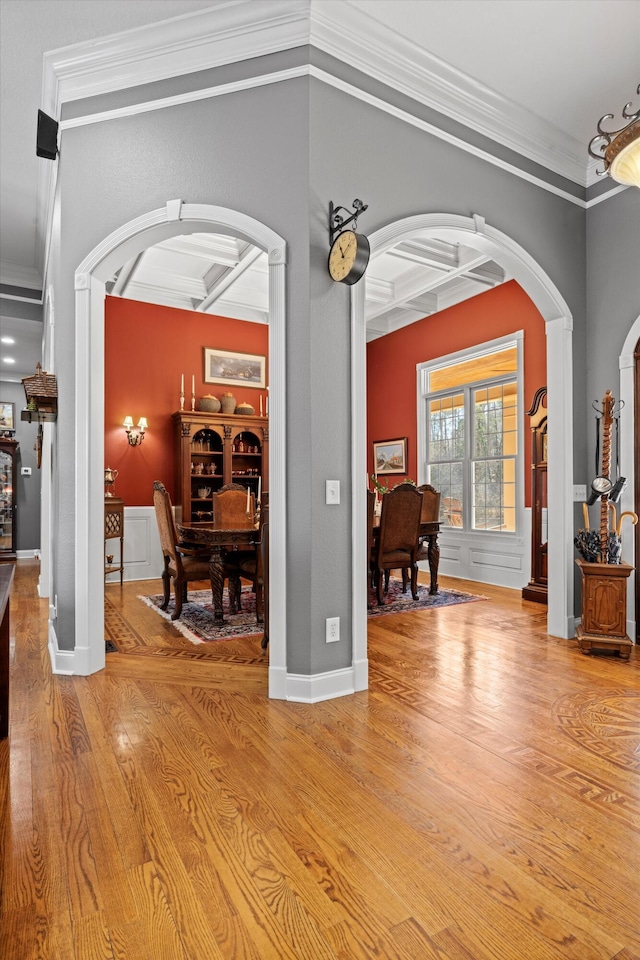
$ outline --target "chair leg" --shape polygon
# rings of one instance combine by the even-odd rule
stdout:
[[[391,570],[387,569],[384,572],[384,592],[388,592],[390,576],[390,571]]]
[[[413,600],[417,601],[419,598],[417,587],[418,575],[418,567],[417,563],[413,563],[411,570],[412,570],[411,577],[411,591]]]
[[[383,605],[382,588],[382,570],[378,569],[376,572],[376,589],[377,601],[378,605]]]
[[[407,590],[408,582],[408,575],[407,568],[402,568],[402,593],[405,594]]]
[[[263,585],[256,580],[254,583],[254,588],[256,600],[256,617],[257,623],[262,623],[264,620],[263,586]]]
[[[237,577],[233,576],[229,576],[228,581],[228,586],[229,608],[231,613],[235,613],[238,612],[240,603],[239,594],[241,586]]]
[[[175,591],[175,610],[171,617],[172,621],[179,618],[181,614],[183,602],[183,598],[186,592],[186,581],[183,581],[176,578],[174,587]]]
[[[162,573],[163,591],[163,602],[161,606],[161,610],[166,610],[170,600],[170,589],[171,577],[166,566]]]

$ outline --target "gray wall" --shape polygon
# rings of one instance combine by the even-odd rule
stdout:
[[[586,377],[582,377],[584,392],[583,417],[586,422],[588,445],[586,472],[589,482],[593,479],[595,464],[595,440],[594,413],[591,406],[593,400],[600,402],[607,388],[618,399],[620,381],[619,358],[627,335],[640,314],[640,189],[629,188],[587,211],[587,293],[588,297]],[[632,416],[632,410],[625,410],[621,416]]]
[[[283,236],[289,247],[287,299],[288,489],[289,568],[288,572],[289,672],[306,674],[341,668],[350,663],[351,588],[349,290],[327,278],[328,201],[348,206],[357,195],[371,206],[358,225],[365,233],[412,214],[431,212],[478,214],[522,245],[549,274],[572,309],[574,323],[576,400],[582,398],[586,351],[585,214],[581,208],[466,153],[315,79],[299,78],[230,95],[64,131],[59,162],[60,235],[51,262],[56,297],[57,367],[60,395],[56,471],[59,490],[74,489],[74,271],[88,252],[117,227],[175,198],[235,208],[262,221]],[[54,509],[57,556],[55,575],[59,614],[57,633],[61,648],[73,648],[73,501],[63,497]],[[328,477],[343,481],[340,508],[324,505],[324,482]],[[342,644],[325,645],[324,619],[340,615]],[[576,417],[576,462],[584,468],[586,441],[583,417]]]
[[[16,431],[15,438],[20,444],[17,455],[17,486],[16,493],[17,515],[17,530],[16,549],[20,551],[32,551],[40,548],[41,473],[37,466],[34,447],[38,426],[20,420],[20,412],[26,405],[23,384],[0,380],[0,400],[15,403],[16,423]],[[21,467],[31,467],[31,476],[21,476]]]

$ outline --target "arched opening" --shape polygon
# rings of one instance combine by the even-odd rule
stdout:
[[[76,305],[76,399],[75,418],[76,442],[75,539],[75,648],[71,657],[52,650],[53,664],[84,676],[104,667],[104,577],[102,552],[104,441],[104,321],[105,284],[119,266],[148,247],[170,237],[193,232],[213,232],[242,237],[267,252],[269,267],[269,352],[272,387],[270,393],[270,504],[271,524],[270,547],[273,586],[270,592],[270,635],[269,696],[283,699],[285,695],[286,647],[285,372],[285,279],[286,245],[280,237],[259,221],[233,210],[208,205],[184,204],[177,199],[115,231],[88,255],[75,273]]]
[[[566,302],[548,276],[526,251],[505,234],[487,225],[481,216],[469,218],[444,214],[423,214],[395,222],[369,235],[372,255],[389,249],[398,243],[420,237],[436,236],[452,243],[460,243],[486,254],[516,280],[532,300],[545,321],[548,393],[550,423],[548,435],[549,481],[549,589],[547,630],[552,635],[566,638],[574,636],[573,538],[572,324],[572,317]],[[366,377],[365,284],[356,284],[352,289],[352,504],[352,531],[354,544],[366,543],[365,496],[367,473],[366,442]],[[367,658],[365,576],[366,551],[354,550],[353,563],[353,614],[354,660],[364,687]]]
[[[640,315],[632,325],[623,345],[619,360],[620,376],[619,397],[624,406],[620,420],[620,475],[625,477],[627,481],[620,500],[619,511],[640,511],[640,471],[636,469],[640,456]],[[628,582],[627,599],[627,633],[634,642],[638,642],[638,624],[640,616],[640,600],[637,572],[631,574]],[[640,552],[640,524],[636,524],[633,537],[626,533],[623,542],[622,560],[636,566]]]

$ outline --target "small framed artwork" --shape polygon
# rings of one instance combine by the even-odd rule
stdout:
[[[245,386],[261,388],[266,387],[266,358],[262,356],[219,350],[212,348],[203,348],[204,370],[204,382],[222,384],[228,386]]]
[[[0,401],[0,431],[15,430],[15,406],[13,402],[4,402]]]
[[[374,453],[374,469],[376,476],[383,475],[402,474],[406,474],[407,470],[407,437],[376,442],[373,443]]]

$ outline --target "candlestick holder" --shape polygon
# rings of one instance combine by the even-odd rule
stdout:
[[[191,410],[194,411],[195,411],[195,394],[192,394],[191,403]]]
[[[180,392],[180,412],[184,411],[184,392]]]

